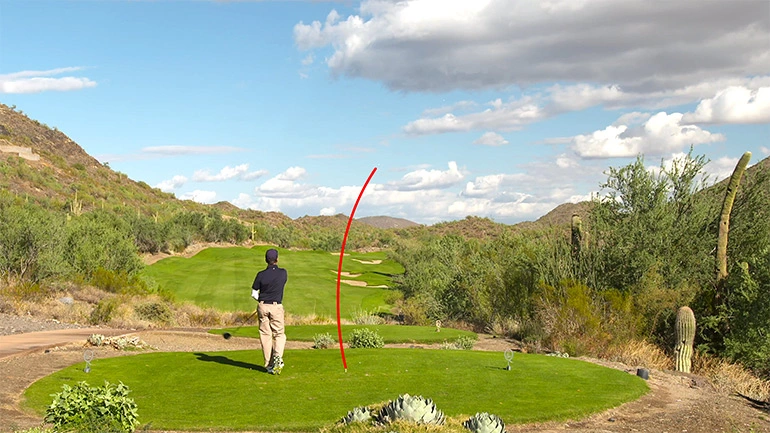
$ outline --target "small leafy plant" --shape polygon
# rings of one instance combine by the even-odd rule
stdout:
[[[132,398],[128,397],[130,391],[128,387],[121,382],[117,385],[107,382],[101,387],[92,387],[82,380],[74,386],[63,385],[61,393],[51,394],[54,398],[52,403],[46,410],[45,421],[54,425],[54,431],[86,431],[90,432],[105,431],[117,431],[129,433],[134,432],[138,424],[137,406]]]
[[[384,347],[384,340],[376,331],[366,328],[361,328],[357,329],[354,329],[351,333],[349,344],[351,348],[380,348]]]
[[[318,349],[324,349],[329,348],[335,345],[336,342],[330,333],[323,333],[321,334],[315,334],[313,338],[314,342],[313,348]]]

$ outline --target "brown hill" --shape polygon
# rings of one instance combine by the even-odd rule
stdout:
[[[122,173],[114,171],[86,153],[79,145],[61,132],[30,118],[11,107],[0,104],[0,186],[15,195],[36,201],[45,206],[56,209],[69,209],[75,213],[97,207],[129,207],[146,214],[153,214],[166,207],[174,207],[201,210],[203,206],[191,201],[179,201],[172,195],[151,187],[143,182],[135,182]]]
[[[399,229],[419,226],[420,224],[405,219],[385,216],[373,216],[369,217],[362,217],[355,220],[362,223],[376,228],[387,229]]]

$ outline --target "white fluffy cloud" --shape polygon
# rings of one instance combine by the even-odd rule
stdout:
[[[177,189],[181,188],[188,180],[185,176],[180,175],[176,175],[171,179],[162,181],[155,186],[155,187],[160,189],[165,192],[172,192]]]
[[[208,204],[212,204],[216,202],[217,193],[214,191],[198,190],[194,190],[194,191],[182,194],[179,198],[183,200],[191,200],[199,203]]]
[[[494,132],[487,132],[473,142],[473,144],[491,146],[502,146],[510,143],[503,137],[501,135]]]
[[[770,121],[770,75],[750,78],[736,78],[716,80],[672,89],[650,92],[626,92],[616,85],[606,86],[583,84],[550,86],[544,92],[534,91],[506,102],[498,99],[486,104],[489,108],[473,112],[467,111],[479,105],[466,100],[447,106],[425,110],[420,118],[408,123],[402,130],[412,136],[491,129],[500,130],[516,130],[532,123],[539,122],[570,111],[578,111],[598,106],[608,109],[618,109],[630,107],[663,108],[701,101],[696,112],[686,114],[684,121],[688,123],[757,123]],[[627,121],[636,122],[650,117],[648,113],[632,112],[621,117],[615,124],[622,124]],[[464,114],[454,114],[452,110],[461,110]]]
[[[207,170],[197,170],[192,177],[193,181],[202,182],[212,182],[236,179],[248,181],[249,180],[254,180],[267,174],[267,170],[260,170],[252,172],[248,172],[249,164],[242,164],[234,167],[226,166],[218,173],[213,175]]]
[[[96,86],[97,82],[85,77],[78,77],[68,76],[55,78],[50,76],[60,75],[66,73],[78,71],[82,69],[78,67],[68,67],[42,71],[24,71],[8,74],[0,74],[0,93],[14,94],[37,93],[48,91],[66,91],[79,90]]]
[[[454,185],[462,181],[465,177],[464,173],[459,169],[456,161],[449,161],[447,171],[421,169],[406,174],[398,181],[388,183],[389,188],[402,191],[408,191],[434,189],[443,189]]]
[[[728,77],[766,74],[770,67],[767,45],[769,29],[767,3],[763,0],[732,2],[660,2],[651,8],[646,0],[592,1],[555,0],[536,2],[512,2],[504,0],[455,1],[437,0],[368,0],[361,3],[358,14],[344,18],[332,10],[324,22],[298,23],[294,28],[295,42],[302,51],[330,47],[334,51],[325,61],[332,74],[359,77],[381,82],[393,89],[413,91],[446,91],[456,89],[482,89],[547,82],[585,82],[614,83],[630,91],[650,91],[680,87],[692,83]]]
[[[579,192],[596,187],[602,179],[604,166],[594,161],[581,161],[565,153],[552,158],[524,165],[519,173],[503,173],[478,176],[464,183],[468,175],[453,162],[448,162],[448,170],[432,170],[427,167],[416,167],[396,182],[378,182],[376,175],[365,191],[356,216],[383,215],[406,218],[424,224],[463,218],[469,215],[489,217],[502,222],[533,220],[562,203],[586,200],[591,196]],[[237,206],[265,211],[279,211],[289,215],[332,215],[338,213],[349,213],[361,190],[361,185],[344,186],[333,188],[302,183],[305,171],[296,169],[291,171],[304,173],[302,177],[284,184],[280,194],[263,185],[255,189],[253,195],[241,194],[231,202]]]
[[[770,123],[770,87],[764,87],[754,90],[741,86],[733,86],[718,92],[715,97],[702,100],[698,105],[694,112],[685,114],[683,121],[694,123],[729,123],[734,124],[757,123]]]
[[[440,117],[428,118],[422,118],[411,122],[404,127],[404,132],[410,135],[419,135],[455,132],[463,132],[475,130],[498,130],[509,131],[519,129],[523,126],[544,119],[548,116],[533,98],[526,97],[505,103],[498,99],[486,104],[492,107],[482,111],[458,116],[448,113]]]
[[[707,143],[724,140],[724,136],[720,134],[715,134],[695,126],[682,123],[683,114],[679,113],[670,113],[660,112],[650,117],[641,127],[631,128],[626,125],[611,125],[606,128],[587,135],[579,135],[572,138],[572,149],[582,158],[597,158],[632,157],[641,153],[647,155],[661,155],[675,152],[692,145]]]

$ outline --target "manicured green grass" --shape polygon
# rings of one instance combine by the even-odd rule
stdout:
[[[249,249],[242,247],[205,249],[191,258],[170,257],[145,268],[142,273],[175,294],[178,300],[191,301],[200,306],[212,307],[225,311],[250,311],[257,306],[251,298],[251,285],[257,272],[265,268],[264,255],[269,246],[257,246]],[[286,268],[288,272],[288,282],[285,290],[284,305],[288,313],[304,316],[314,314],[327,317],[336,317],[336,285],[339,256],[320,251],[295,251],[279,249],[279,266]],[[403,273],[403,267],[387,258],[384,252],[362,254],[352,253],[343,259],[343,272],[362,275],[355,277],[342,277],[343,280],[365,281],[369,286],[392,285],[390,275]],[[384,302],[389,289],[348,285],[343,283],[340,289],[341,315],[348,318],[352,312],[363,310],[389,311],[391,307]],[[366,261],[383,260],[380,264],[360,264],[356,259]]]
[[[343,339],[347,339],[353,329],[368,328],[377,331],[386,344],[397,343],[410,343],[429,344],[455,341],[459,336],[468,336],[476,339],[477,335],[473,332],[447,328],[442,328],[440,332],[436,332],[436,327],[420,326],[386,325],[343,325]],[[330,333],[336,339],[338,335],[337,326],[333,325],[308,325],[286,326],[285,330],[288,340],[297,341],[313,341],[316,334]],[[235,335],[241,337],[259,338],[259,326],[243,327],[238,330]],[[231,328],[215,329],[208,332],[215,334],[221,334],[235,331],[236,327]]]
[[[292,350],[285,353],[286,366],[282,375],[274,376],[262,372],[260,351],[246,351],[191,353],[153,353],[92,361],[91,373],[83,373],[84,363],[69,367],[36,382],[25,393],[25,405],[41,415],[52,400],[50,394],[60,391],[62,385],[85,381],[92,385],[121,381],[131,388],[142,425],[150,423],[153,430],[280,431],[314,431],[334,423],[356,406],[382,403],[407,393],[431,398],[448,417],[466,417],[484,411],[496,414],[508,423],[572,419],[606,409],[637,398],[649,390],[645,382],[634,375],[577,360],[516,353],[510,372],[504,369],[506,363],[501,352],[395,349],[353,349],[346,351],[348,371],[343,370],[339,350],[322,350]]]

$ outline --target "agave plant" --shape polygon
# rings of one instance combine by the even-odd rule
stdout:
[[[372,414],[369,408],[365,407],[356,407],[345,416],[338,422],[348,424],[355,422],[369,422],[372,418]]]
[[[478,413],[464,422],[462,426],[474,433],[505,433],[505,424],[498,416],[484,412],[482,413]]]
[[[426,399],[421,396],[411,396],[408,394],[404,394],[395,401],[391,401],[382,408],[378,415],[377,420],[379,424],[386,424],[398,420],[403,420],[413,422],[420,424],[430,424],[443,425],[445,421],[444,413],[440,410],[438,410],[431,399]]]

